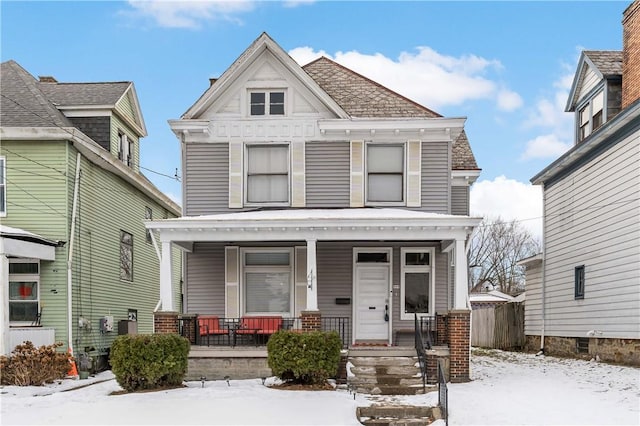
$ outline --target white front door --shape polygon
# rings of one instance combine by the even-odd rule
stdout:
[[[388,341],[389,335],[389,324],[388,320],[389,310],[389,265],[369,264],[355,266],[355,340],[383,340]]]

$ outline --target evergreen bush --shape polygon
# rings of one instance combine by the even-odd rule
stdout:
[[[14,349],[9,357],[4,356],[0,356],[0,382],[2,385],[33,386],[39,386],[65,377],[69,371],[71,366],[70,362],[71,356],[66,353],[57,352],[56,348],[62,346],[62,342],[50,345],[44,345],[36,348],[31,341],[27,341],[23,344],[19,345]]]
[[[154,334],[152,335],[123,335],[117,337],[112,345],[110,353],[110,362],[117,381],[122,388],[130,392],[139,390],[178,386],[181,385],[187,371],[188,356],[190,345],[188,340],[176,334]]]
[[[302,333],[285,330],[280,330],[271,336],[267,344],[268,356],[268,364],[274,375],[285,381],[290,381],[303,384],[320,384],[325,382],[328,378],[333,377],[337,374],[340,358],[340,352],[342,344],[339,334],[335,331],[329,332],[312,332]]]

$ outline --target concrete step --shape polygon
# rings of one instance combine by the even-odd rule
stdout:
[[[368,385],[356,385],[355,387],[357,392],[359,393],[375,395],[413,395],[422,394],[430,390],[428,386],[424,391],[421,385],[411,385],[413,386],[400,385],[366,384]]]
[[[360,422],[365,425],[380,426],[419,426],[428,425],[440,417],[439,408],[418,406],[374,405],[367,407],[358,407],[356,413]]]
[[[349,361],[355,366],[359,367],[374,366],[392,366],[396,367],[401,366],[413,366],[418,362],[417,357],[349,357]]]

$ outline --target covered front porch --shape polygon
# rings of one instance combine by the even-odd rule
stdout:
[[[466,244],[469,236],[480,219],[465,216],[445,215],[397,209],[365,208],[361,209],[324,209],[268,210],[162,220],[148,223],[146,227],[159,231],[159,253],[161,260],[161,309],[158,314],[174,312],[174,302],[170,287],[171,265],[171,246],[176,245],[186,252],[182,323],[182,332],[187,329],[195,346],[222,347],[263,346],[271,333],[278,329],[309,330],[335,330],[340,334],[345,348],[372,347],[414,347],[414,316],[418,317],[423,338],[435,345],[449,344],[446,329],[451,313],[468,312]]]

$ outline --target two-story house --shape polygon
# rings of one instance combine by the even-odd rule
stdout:
[[[527,297],[525,309],[525,332],[529,350],[543,349],[547,353],[568,356],[579,356],[640,365],[640,48],[640,1],[635,0],[625,11],[623,17],[623,51],[584,51],[580,57],[568,101],[566,111],[575,113],[575,146],[531,179],[532,183],[542,186],[544,208],[543,253],[520,262],[526,266],[527,284]]]
[[[469,217],[469,189],[480,173],[464,131],[464,118],[446,118],[324,57],[301,67],[264,32],[204,93],[180,119],[168,121],[181,143],[183,168],[183,218],[149,222],[147,227],[158,231],[162,245],[161,287],[166,290],[162,306],[174,306],[170,299],[171,247],[176,245],[186,252],[184,312],[219,316],[228,320],[250,316],[272,316],[295,319],[292,326],[305,329],[328,328],[331,320],[344,320],[338,328],[347,346],[413,344],[414,317],[439,317],[443,328],[447,324],[452,333],[441,332],[440,338],[452,348],[451,381],[468,381],[469,315],[466,250],[470,235],[481,219]]]
[[[158,282],[159,256],[143,221],[154,218],[170,218],[182,215],[180,207],[156,188],[140,171],[140,140],[147,133],[133,82],[61,83],[50,77],[36,79],[17,63],[10,60],[1,64],[0,161],[0,237],[2,336],[2,353],[7,353],[24,340],[29,340],[38,345],[63,342],[76,353],[87,352],[91,355],[105,355],[117,333],[120,321],[127,321],[125,332],[153,333],[153,312],[160,298]],[[168,280],[177,300],[180,293],[180,253],[176,248],[174,272]]]

